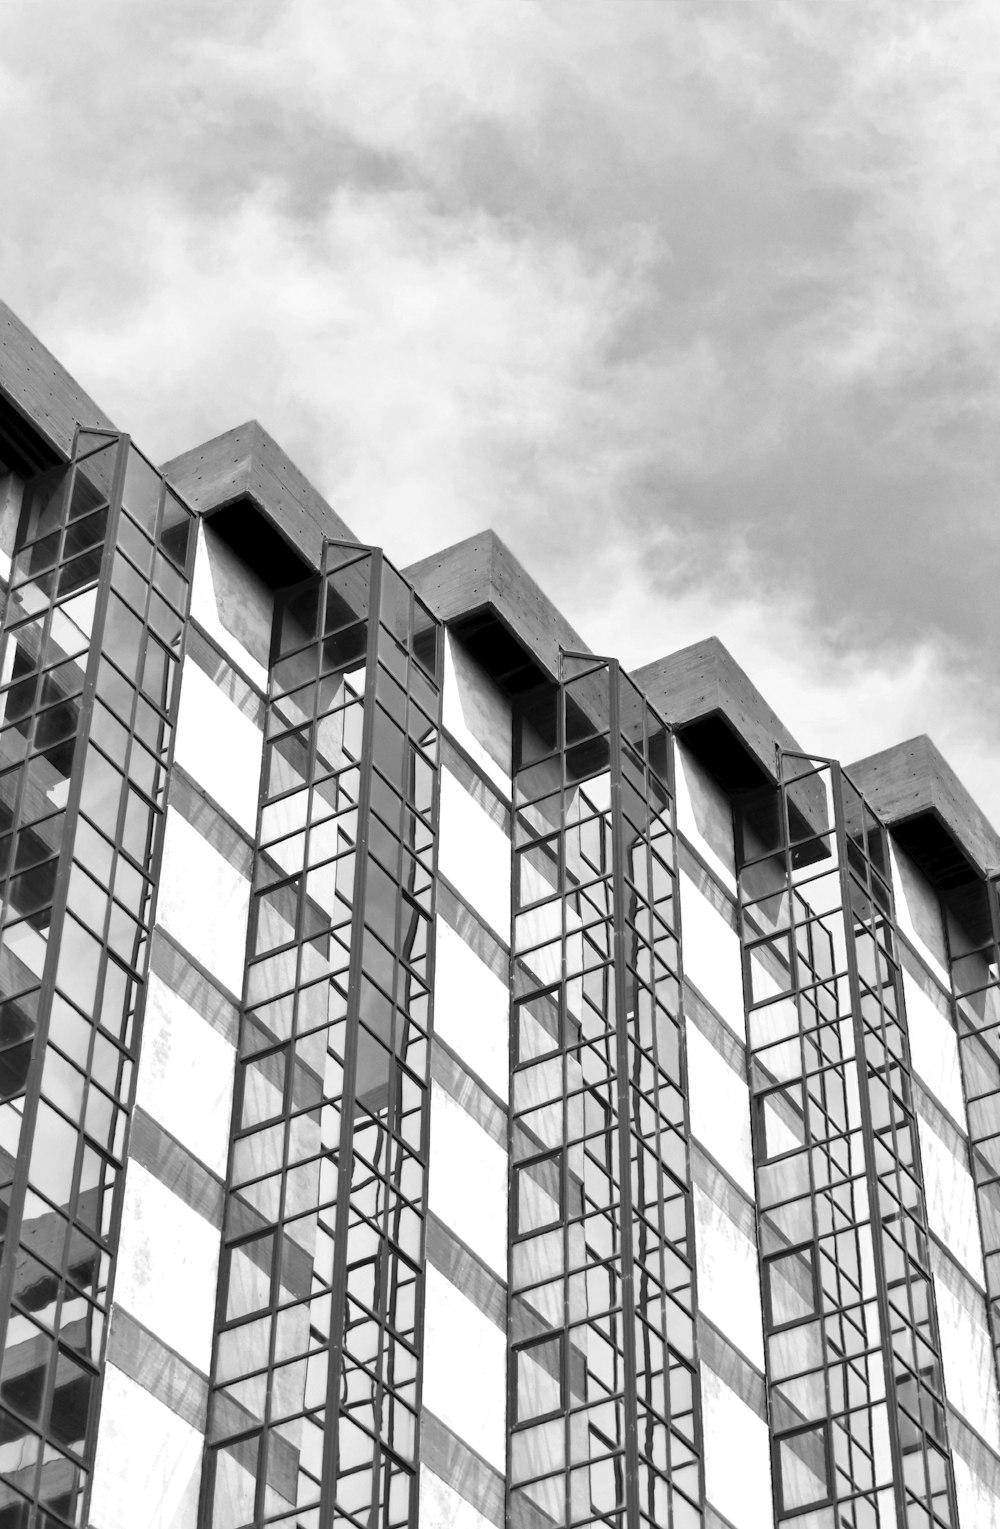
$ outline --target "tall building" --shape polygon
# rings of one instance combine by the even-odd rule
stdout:
[[[0,1529],[332,1529],[703,1529],[986,1529],[1000,1522],[1000,988],[999,837],[926,737],[849,766],[805,753],[720,643],[712,638],[630,674],[592,652],[492,533],[477,536],[403,571],[349,530],[256,423],[155,468],[8,311],[0,308],[0,544],[5,604],[0,651],[0,1175],[5,1221],[0,1283]]]

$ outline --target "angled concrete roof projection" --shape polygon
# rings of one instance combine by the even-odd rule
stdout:
[[[309,568],[319,568],[324,537],[357,542],[357,537],[258,422],[252,420],[189,450],[161,466],[161,471],[195,511],[218,520],[224,513],[249,504]],[[239,522],[231,515],[230,535],[236,531]]]
[[[950,886],[968,879],[971,871],[981,875],[1000,868],[1000,837],[930,738],[923,734],[847,766],[847,772],[875,810],[929,877],[939,885]]]
[[[573,651],[591,651],[585,643],[495,533],[488,529],[402,570],[438,618],[462,628],[463,638],[475,640],[478,633],[489,633],[491,645],[497,642],[497,624],[520,652],[520,658],[509,645],[502,660],[506,682],[517,680],[526,685],[539,677],[537,670],[550,677],[557,676],[560,646]],[[526,669],[523,655],[531,659]]]
[[[726,785],[734,787],[757,785],[776,778],[776,746],[795,751],[801,747],[719,639],[712,636],[633,671],[632,678],[667,719],[696,746],[700,741],[711,742],[711,751]],[[727,732],[730,742],[728,751],[720,748]]]
[[[4,457],[4,445],[25,452],[34,465],[40,465],[48,449],[50,462],[69,459],[76,425],[116,428],[108,416],[84,391],[75,380],[7,305],[0,301],[0,406],[7,405],[6,409],[0,408],[0,458]],[[25,421],[41,442],[23,437],[17,427],[18,419]]]
[[[319,565],[324,538],[359,539],[257,421],[250,421],[172,459],[162,469],[180,494],[273,583],[291,582]],[[436,615],[458,629],[488,669],[516,691],[558,674],[559,647],[586,653],[590,649],[494,532],[488,529],[403,570]],[[692,747],[703,753],[722,782],[733,790],[775,779],[776,746],[795,751],[800,746],[723,644],[714,636],[637,669],[631,677]],[[929,738],[921,735],[851,765],[850,773],[881,817],[939,885],[952,885],[1000,867],[1000,837]],[[0,474],[6,465],[25,475],[69,457],[77,425],[116,429],[116,425],[7,305],[0,301]]]

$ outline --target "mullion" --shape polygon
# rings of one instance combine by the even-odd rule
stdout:
[[[50,1346],[43,1361],[45,1372],[39,1424],[34,1431],[49,1437],[51,1422],[51,1403],[58,1366],[58,1348],[54,1340],[50,1340]],[[20,837],[23,800],[32,774],[27,753],[20,769],[12,812],[11,825],[12,835],[10,840],[12,851],[16,852]],[[39,702],[42,696],[43,682],[40,673],[31,691],[31,708],[27,717],[28,725],[25,731],[26,738],[34,735],[40,710]],[[67,474],[67,484],[61,509],[61,524],[59,528],[60,550],[66,537],[66,520],[70,498],[70,474]],[[51,917],[45,937],[47,957],[45,967],[41,975],[33,974],[36,978],[35,987],[44,987],[44,978],[52,969],[52,958],[49,943]],[[52,613],[55,602],[50,587],[48,607],[43,616],[42,643],[51,629]],[[36,1500],[41,1488],[42,1471],[45,1452],[40,1450],[34,1479],[35,1483],[32,1495]],[[35,1074],[40,1083],[38,1044],[39,1034],[37,1020],[33,1045],[36,1055]],[[57,1283],[55,1316],[54,1320],[58,1325],[62,1302],[61,1283]],[[71,1176],[69,1208],[74,1204],[74,1193],[78,1169],[75,1165]],[[76,1137],[74,1156],[78,1162],[82,1153],[82,1130]],[[29,1151],[26,1139],[22,1143],[24,1150],[22,1154],[24,1164],[23,1173],[27,1175]],[[19,1235],[8,1239],[8,1257],[12,1260]],[[68,810],[64,807],[53,820],[65,825]],[[17,854],[11,853],[11,878],[17,873]],[[27,1097],[30,1091],[27,1083],[21,1095],[31,1104]],[[22,1121],[21,1131],[24,1138],[27,1121]],[[79,731],[80,719],[78,715],[76,727]],[[63,1215],[61,1210],[58,1217],[61,1223]],[[61,1453],[61,1445],[57,1444],[56,1449]],[[58,557],[55,564],[58,570],[59,562]],[[12,1190],[16,1193],[16,1180]],[[20,1230],[17,1221],[14,1229]],[[74,1124],[70,1122],[70,1128],[75,1129]]]
[[[291,1218],[287,1217],[289,1180],[292,1169],[290,1157],[292,1121],[292,1094],[297,1038],[294,1032],[284,1051],[287,1057],[284,1098],[285,1130],[275,1236],[281,1239],[281,1261],[285,1258],[285,1228]],[[294,938],[285,948],[297,951],[291,993],[296,996],[301,986],[302,952],[306,911],[305,868],[309,863],[307,832],[301,831],[302,868],[293,879],[297,882]],[[274,1422],[272,1387],[269,1382],[261,1419],[260,1452],[256,1490],[257,1516],[264,1512],[269,1475]],[[315,781],[319,729],[313,722],[309,725],[305,778],[300,786],[266,799],[268,806],[302,793],[305,798],[304,830],[308,828]],[[277,1348],[280,1309],[292,1310],[303,1302],[294,1300],[283,1309],[280,1300],[282,1266],[277,1264],[272,1272],[269,1341],[267,1373],[271,1377],[278,1367]],[[276,693],[268,705],[276,710],[283,697]],[[322,1155],[315,1160],[317,1173],[321,1174]],[[315,642],[298,653],[315,648]],[[295,834],[281,842],[292,843]],[[266,746],[275,748],[279,739]],[[316,672],[320,665],[317,651]]]
[[[282,1125],[281,1145],[264,1175],[247,1181],[243,1189],[277,1179],[278,1196],[272,1217],[264,1217],[254,1207],[251,1214],[260,1221],[253,1235],[270,1235],[275,1241],[266,1315],[269,1325],[266,1365],[260,1373],[268,1375],[274,1373],[279,1310],[291,1310],[301,1303],[295,1300],[283,1305],[280,1299],[282,1268],[285,1256],[287,1190],[290,1161],[290,1133],[292,1126],[291,1093],[295,1054],[294,1027],[290,1022],[288,1038],[276,1048],[266,1049],[260,1055],[285,1056],[286,1066],[281,1109],[273,1123]],[[257,1518],[262,1514],[267,1484],[271,1429],[271,1405],[267,1396],[260,1414],[253,1417],[253,1438],[256,1442],[257,1460],[255,1483]],[[292,874],[284,872],[278,882],[286,888],[296,886],[295,924],[292,939],[278,949],[295,953],[295,982],[288,992],[292,1002],[297,992],[301,924],[305,911],[301,868]],[[268,736],[274,731],[269,724],[279,700],[275,693],[273,672],[266,705],[264,757],[262,763],[262,781],[269,779],[273,753],[284,739]],[[252,898],[248,934],[248,953],[256,948],[261,900],[277,888],[257,888]],[[231,1203],[240,1198],[235,1192],[235,1153],[238,1140],[251,1140],[259,1132],[249,1127],[240,1134],[232,1132],[228,1180]],[[231,1278],[231,1272],[225,1280],[220,1279],[217,1321],[217,1349],[213,1375],[217,1379],[218,1343],[225,1328],[223,1304]],[[247,1061],[238,1068],[238,1083],[234,1096],[234,1123],[241,1118]],[[240,1029],[248,1023],[252,1011],[248,1003],[251,966],[246,967],[244,1005]],[[312,771],[310,755],[306,762],[306,777],[293,789],[309,792]],[[262,786],[258,822],[270,800],[280,800],[282,793],[270,796]],[[258,831],[257,863],[265,860]],[[250,1123],[263,1131],[275,1128],[257,1121]],[[302,860],[305,865],[306,837],[302,834]],[[310,748],[315,749],[315,729],[310,730]],[[203,1493],[203,1513],[212,1507]],[[275,994],[265,1000],[268,1004],[277,1000]]]
[[[840,1497],[833,1459],[835,1418],[830,1371],[830,1348],[825,1317],[825,1295],[820,1262],[824,1241],[819,1222],[820,1195],[830,1199],[834,1190],[831,1156],[836,1141],[850,1142],[850,1127],[846,1117],[841,1128],[817,1143],[813,1138],[809,1107],[809,1079],[825,1076],[827,1069],[809,1070],[802,1010],[797,1000],[801,1086],[806,1113],[805,1121],[808,1156],[809,1191],[813,1224],[812,1244],[817,1261],[815,1275],[819,1283],[819,1311],[812,1320],[820,1320],[820,1367],[824,1396],[825,1423],[821,1421],[825,1450],[827,1500],[837,1501]],[[839,962],[832,961],[833,972],[823,973],[816,968],[814,937],[817,922],[832,944],[838,929],[846,952],[846,918],[837,906],[817,919],[804,918],[807,894],[795,886],[787,794],[783,795],[787,842],[785,865],[792,921],[789,937],[793,991],[798,994],[814,983],[835,981]],[[834,1022],[834,1043],[841,1055],[830,1065],[830,1073],[842,1082],[847,1095],[850,1060],[844,1058],[839,1019]],[[829,1183],[820,1188],[817,1179],[815,1149],[823,1150],[824,1143],[829,1143],[826,1156]],[[850,1310],[843,1287],[843,1270],[836,1264],[837,1283],[835,1311],[839,1314]],[[800,931],[806,932],[806,952],[800,944]],[[866,1387],[866,1407],[870,1412],[871,1396]],[[841,1174],[840,1179],[849,1184],[854,1180]],[[776,1440],[780,1460],[780,1439]]]
[[[888,1097],[897,1105],[890,1113],[889,1128],[892,1149],[888,1173],[896,1182],[900,1218],[907,1216],[925,1242],[924,1199],[919,1173],[919,1145],[916,1135],[916,1121],[911,1109],[893,1090]],[[927,1331],[918,1335],[912,1270],[913,1256],[905,1235],[899,1242],[902,1277],[893,1281],[890,1288],[903,1291],[903,1306],[893,1300],[891,1304],[898,1318],[911,1332],[911,1341],[919,1342],[930,1354],[932,1366],[939,1377],[938,1390],[926,1386],[920,1370],[914,1375],[918,1396],[925,1389],[943,1415],[944,1400],[940,1385],[941,1368],[940,1347],[930,1270],[921,1270],[927,1298],[926,1316],[921,1326]],[[887,978],[884,984],[893,990],[897,1015],[903,1013],[900,972],[892,952],[891,904],[883,918],[884,939],[878,938],[878,955],[887,961]],[[915,1422],[923,1464],[924,1492],[921,1500],[930,1512],[931,1496],[928,1431],[919,1415]],[[900,1115],[910,1138],[915,1171],[911,1173],[901,1162],[897,1148]],[[908,1083],[908,1061],[905,1032],[898,1018],[891,1020],[899,1035],[900,1056],[898,1065],[904,1083]],[[914,1184],[917,1213],[903,1202],[902,1190],[907,1178]],[[879,1031],[885,1052],[889,1053],[885,1008],[879,1003]],[[875,873],[866,853],[865,864],[869,883],[873,880]],[[946,1440],[929,1435],[933,1443],[946,1450]],[[950,1500],[952,1488],[946,1479],[946,1491]],[[910,1373],[908,1365],[904,1361],[904,1372]],[[900,1219],[901,1230],[906,1223]]]
[[[951,917],[944,917],[951,988],[952,1021],[958,1033],[961,1074],[968,1119],[970,1154],[974,1178],[981,1244],[983,1249],[989,1326],[994,1356],[994,1372],[1000,1376],[1000,1261],[995,1256],[1000,1244],[1000,1236],[989,1236],[991,1213],[989,1198],[1000,1177],[1000,1169],[990,1166],[981,1149],[991,1141],[995,1145],[1000,1123],[1000,1085],[978,1092],[974,1062],[968,1056],[975,1053],[979,1036],[993,1034],[995,1043],[997,1020],[990,1012],[968,1017],[969,1000],[982,994],[985,1012],[989,993],[997,993],[995,975],[1000,963],[1000,901],[996,874],[988,876],[981,890],[980,905],[986,915],[990,932],[990,940],[979,943],[978,949],[985,975],[970,985],[964,974],[967,957],[974,953],[955,948]]]
[[[894,1335],[901,1323],[908,1328],[913,1329],[912,1284],[910,1270],[910,1253],[905,1240],[898,1245],[902,1277],[897,1277],[887,1286],[884,1270],[884,1239],[891,1235],[881,1200],[877,1195],[873,1209],[873,1234],[880,1245],[876,1248],[876,1270],[881,1273],[880,1282],[887,1311],[896,1311],[896,1321],[889,1320],[889,1332],[883,1332],[883,1345],[890,1344],[893,1353],[892,1370],[888,1370],[888,1349],[885,1353],[887,1367],[886,1382],[887,1399],[890,1409],[890,1437],[898,1451],[897,1458],[902,1465],[902,1454],[899,1430],[896,1372],[899,1361],[895,1354],[896,1344]],[[896,1122],[894,1113],[890,1107],[888,1126],[879,1128],[878,1136],[886,1139],[890,1166],[883,1172],[876,1169],[879,1186],[886,1179],[892,1179],[901,1188],[901,1169],[896,1150]],[[877,1036],[886,1052],[887,1033],[882,1001],[878,999],[877,1019],[870,1019],[862,1012],[859,1035],[864,1029]],[[927,1433],[918,1421],[918,1448],[921,1453],[924,1488],[923,1498],[929,1509],[930,1493]],[[898,1015],[903,1013],[898,969],[889,955],[888,964],[888,981],[895,989],[895,1008]],[[871,1113],[868,1098],[869,1079],[879,1075],[863,1052],[859,1057],[859,1066],[865,1066],[865,1084],[862,1094],[863,1109]],[[939,1347],[933,1309],[933,1294],[928,1282],[930,1333],[933,1351]],[[908,1058],[904,1031],[899,1021],[893,1020],[899,1034],[900,1061],[908,1073]],[[889,1289],[901,1289],[904,1295],[904,1310],[900,1311],[895,1302],[889,1303]],[[851,931],[852,948],[856,965],[851,980],[858,982],[856,970],[858,930],[856,926]],[[907,1499],[914,1495],[902,1476],[897,1483],[897,1493]],[[845,873],[845,884],[860,882],[856,856],[852,871]],[[871,882],[871,870],[868,854],[864,853],[861,862],[866,884]],[[913,1135],[914,1123],[910,1122],[911,1144],[919,1171],[919,1147]],[[884,959],[889,953],[882,952],[880,939],[876,948],[876,960]],[[915,1176],[914,1181],[918,1194],[918,1206],[922,1208],[919,1179]],[[861,930],[870,928],[866,912],[861,917]],[[899,1216],[904,1214],[905,1209],[898,1194]],[[883,924],[891,940],[891,929],[883,915]],[[949,1500],[953,1499],[953,1488],[949,1482],[947,1486]],[[921,1224],[911,1217],[920,1231]],[[874,1215],[877,1206],[878,1210],[877,1223]],[[940,1365],[939,1355],[935,1354],[936,1362]]]
[[[816,1218],[817,1192],[813,1154],[815,1144],[807,1114],[803,1119],[803,1149],[807,1152],[808,1191],[811,1208],[812,1238],[806,1246],[818,1247],[818,1227]],[[795,1034],[798,1044],[798,1072],[780,1080],[786,1090],[797,1085],[802,1091],[803,1108],[806,1109],[807,1068],[802,1017],[796,1005],[797,1022]],[[803,984],[800,968],[802,953],[794,939],[789,946],[789,988],[793,996]],[[805,1373],[820,1373],[826,1401],[824,1411],[828,1418],[831,1412],[825,1346],[821,1338],[819,1354],[820,1364],[818,1372],[812,1369]],[[762,1116],[754,1113],[755,1164],[759,1179],[760,1166],[764,1160],[761,1151],[760,1131]],[[792,839],[788,829],[788,809],[786,796],[782,791],[779,798],[781,805],[781,821],[784,827],[783,837],[786,847]],[[786,848],[782,853],[785,886],[789,888],[792,884],[791,850]],[[749,980],[749,962],[752,951],[760,946],[747,941],[747,922],[744,914],[743,930],[747,980]],[[779,1481],[781,1468],[780,1443],[785,1434],[774,1434],[775,1468]],[[802,1324],[795,1324],[777,1329],[782,1332],[795,1330],[797,1326],[808,1326],[816,1320],[816,1312]],[[772,1389],[787,1384],[786,1379],[776,1382],[770,1374],[771,1364],[768,1359],[769,1382]],[[772,1260],[762,1263],[763,1284],[768,1288],[767,1270],[772,1266]],[[828,1453],[826,1472],[828,1493],[833,1485],[830,1476]],[[813,1429],[824,1426],[820,1420],[811,1424]],[[755,1098],[762,1100],[770,1095],[758,1093]],[[781,1086],[775,1092],[781,1095]],[[770,1048],[763,1049],[765,1056]],[[790,1156],[799,1156],[797,1151]]]

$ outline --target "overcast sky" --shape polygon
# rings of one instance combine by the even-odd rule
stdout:
[[[715,632],[809,750],[850,760],[926,730],[998,824],[1000,556],[1000,9],[995,0],[189,0],[7,0],[0,10],[1,169],[0,294],[153,458],[161,461],[252,416],[260,419],[364,541],[381,544],[399,566],[492,525],[592,646],[635,666]]]

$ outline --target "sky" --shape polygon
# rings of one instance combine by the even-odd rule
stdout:
[[[637,666],[712,634],[719,636],[807,750],[849,761],[927,731],[991,818],[999,824],[1000,515],[1000,9],[993,0],[164,0],[6,0],[0,11],[0,294],[152,459],[161,461],[256,416],[365,542],[381,545],[399,567],[491,525],[593,649]]]

